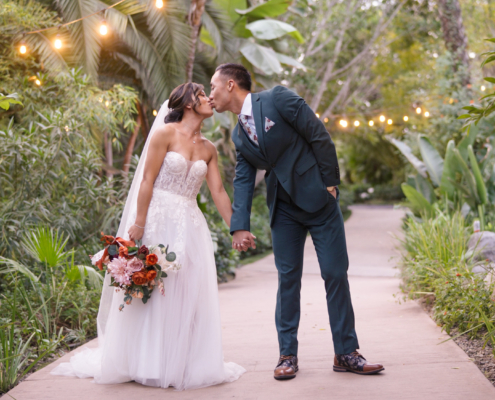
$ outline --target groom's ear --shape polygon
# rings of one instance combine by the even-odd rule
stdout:
[[[234,88],[235,84],[234,80],[230,79],[229,81],[228,79],[227,88],[230,93]]]

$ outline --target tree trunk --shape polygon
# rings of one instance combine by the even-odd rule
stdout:
[[[141,118],[141,132],[144,139],[146,140],[148,136],[150,129],[149,121],[147,117],[147,109],[146,104],[141,104],[138,100],[137,105],[137,109],[139,114]]]
[[[142,116],[139,112],[137,119],[135,128],[130,137],[126,150],[124,158],[122,171],[126,177],[129,172],[131,161],[132,156],[137,136],[138,136],[140,128],[142,127]],[[138,111],[140,108],[138,105]]]
[[[193,69],[196,49],[196,45],[198,37],[200,32],[201,26],[201,17],[204,12],[206,0],[191,0],[190,10],[188,16],[188,22],[192,28],[191,46],[189,54],[188,61],[186,65],[186,76],[187,82],[192,82],[193,74]]]
[[[469,61],[467,49],[467,37],[464,29],[460,5],[458,0],[438,0],[438,6],[440,19],[442,26],[443,35],[446,48],[452,55],[454,64],[453,66],[455,73],[459,72],[462,84],[466,85],[470,83],[469,65]]]

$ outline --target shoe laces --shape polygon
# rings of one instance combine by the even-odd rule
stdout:
[[[358,352],[359,351],[355,351],[351,353],[352,356],[362,358],[364,360],[366,360],[363,355]]]

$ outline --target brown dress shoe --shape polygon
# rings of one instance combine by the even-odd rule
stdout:
[[[375,374],[386,369],[380,364],[369,364],[366,360],[359,352],[355,351],[355,352],[349,354],[339,355],[335,355],[334,359],[334,363],[333,370],[336,372],[351,372],[359,374],[366,375]]]
[[[296,377],[296,372],[298,371],[298,367],[297,363],[298,363],[297,357],[292,355],[288,356],[281,355],[278,363],[274,371],[274,378],[278,380],[285,380],[292,379]]]

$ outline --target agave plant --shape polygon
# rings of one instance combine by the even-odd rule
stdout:
[[[472,147],[476,138],[477,128],[472,125],[468,130],[466,135],[456,147],[454,140],[449,141],[446,149],[445,158],[442,158],[429,139],[423,135],[418,135],[418,144],[423,161],[414,155],[412,149],[406,144],[392,137],[388,137],[389,141],[397,147],[417,171],[417,175],[408,179],[408,181],[402,184],[402,189],[414,212],[418,214],[423,213],[430,217],[436,213],[433,205],[437,200],[442,198],[453,203],[456,208],[462,207],[464,213],[472,211],[479,215],[482,231],[484,227],[485,206],[489,202],[484,178],[481,170],[484,166],[488,166],[488,162],[479,163],[475,155]]]

